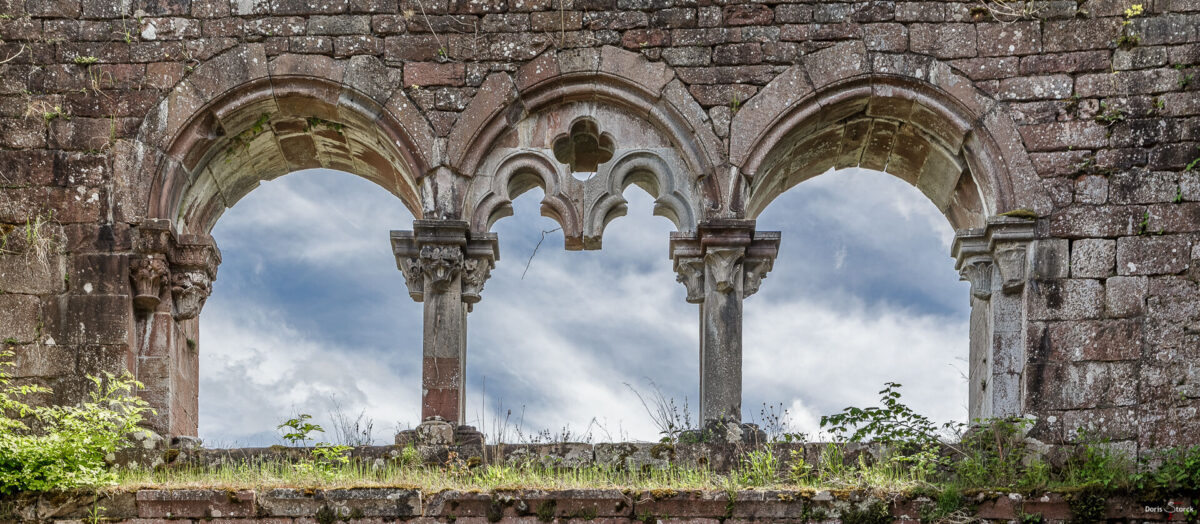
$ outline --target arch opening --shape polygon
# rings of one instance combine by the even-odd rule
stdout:
[[[354,89],[316,78],[268,78],[241,85],[201,108],[177,134],[167,150],[169,160],[163,167],[150,201],[150,215],[173,220],[180,232],[208,233],[222,214],[261,183],[298,170],[321,168],[352,173],[378,185],[401,200],[417,217],[421,214],[419,178],[424,168],[400,126],[395,123],[387,109]]]
[[[995,210],[999,189],[979,158],[984,146],[975,125],[948,103],[906,86],[882,85],[845,86],[803,104],[781,124],[750,180],[746,212],[748,218],[757,217],[774,199],[797,184],[832,170],[859,168],[888,173],[916,187],[940,210],[955,229],[980,228]]]
[[[940,211],[919,190],[891,174],[854,168],[827,172],[805,181],[777,198],[757,218],[757,227],[782,231],[784,238],[773,268],[756,295],[745,303],[744,411],[748,419],[769,422],[769,408],[781,404],[789,411],[793,430],[814,435],[820,415],[834,414],[847,406],[875,405],[885,381],[903,383],[904,403],[937,421],[966,421],[968,398],[966,383],[970,308],[965,296],[969,285],[960,281],[952,260],[946,256],[955,234]]]
[[[376,422],[374,436],[387,442],[393,421],[418,419],[419,390],[394,385],[420,382],[419,358],[421,343],[420,306],[398,290],[403,289],[403,276],[395,268],[394,258],[385,239],[390,224],[409,222],[412,215],[390,195],[346,172],[317,169],[293,172],[256,188],[219,220],[211,233],[223,247],[221,278],[213,282],[213,292],[193,327],[204,334],[190,356],[198,357],[199,435],[207,442],[235,442],[242,446],[282,444],[274,426],[298,413],[309,413],[328,432],[321,438],[334,439],[338,411],[352,417],[362,413]],[[372,436],[363,434],[361,426],[357,443]]]
[[[557,435],[564,427],[580,438],[601,441],[654,440],[660,437],[626,382],[647,395],[650,379],[680,402],[693,391],[697,371],[695,313],[683,299],[684,290],[676,282],[669,261],[661,255],[674,224],[652,215],[653,197],[630,185],[624,195],[630,214],[612,224],[603,249],[596,251],[568,251],[554,245],[562,232],[541,233],[558,227],[558,222],[537,216],[543,197],[536,186],[513,201],[514,215],[494,224],[506,261],[495,265],[483,299],[469,315],[467,413],[470,423],[484,432],[489,442],[496,442],[506,411],[513,410],[506,442],[537,438],[535,433],[546,428]],[[513,431],[521,421],[523,438]]]

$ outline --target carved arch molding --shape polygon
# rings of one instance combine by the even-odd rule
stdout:
[[[175,322],[168,338],[143,329],[137,343],[141,357],[181,354],[148,347],[168,339],[196,340],[194,320],[220,257],[201,264],[187,246],[204,244],[217,253],[206,234],[221,212],[263,180],[303,167],[325,166],[358,174],[394,192],[419,220],[411,232],[393,231],[391,243],[413,299],[426,304],[423,415],[462,421],[466,320],[500,254],[492,225],[512,212],[512,200],[535,187],[543,190],[542,213],[561,224],[567,249],[600,249],[606,225],[627,212],[623,191],[635,184],[654,197],[654,213],[672,221],[671,257],[692,302],[699,304],[704,325],[701,388],[703,418],[740,418],[741,301],[755,292],[772,266],[780,236],[755,230],[752,218],[787,188],[832,167],[884,167],[922,189],[962,232],[956,255],[973,290],[972,341],[972,416],[1024,412],[1022,371],[1026,293],[1022,285],[1032,264],[1015,264],[1034,254],[1032,229],[988,219],[994,213],[1020,206],[1043,212],[1049,206],[1008,115],[954,70],[928,57],[871,53],[856,41],[815,52],[776,77],[725,124],[715,123],[669,66],[612,46],[544,52],[512,73],[491,72],[449,131],[439,135],[397,81],[398,73],[373,57],[268,59],[260,44],[248,44],[209,60],[171,91],[144,123],[138,140],[120,151],[119,175],[139,182],[130,207],[146,217],[136,235],[152,239],[166,223],[170,239],[142,252],[131,277],[146,325]],[[172,433],[188,433],[187,417],[165,423]],[[245,72],[239,77],[210,76],[231,65]],[[914,158],[893,135],[930,154]],[[170,389],[165,412],[174,413],[179,390]],[[167,301],[162,282],[171,282],[172,301]]]

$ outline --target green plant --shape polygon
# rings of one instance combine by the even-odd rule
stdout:
[[[0,493],[8,494],[20,491],[64,490],[105,485],[115,482],[118,476],[106,464],[106,456],[129,445],[128,437],[141,429],[137,426],[145,412],[150,411],[146,402],[135,394],[143,386],[128,375],[117,376],[107,372],[100,376],[87,376],[93,387],[86,401],[70,406],[29,406],[22,397],[34,394],[49,394],[52,390],[39,385],[12,385],[12,352],[0,350]]]
[[[757,487],[769,485],[776,482],[778,473],[778,461],[770,446],[763,446],[765,448],[748,452],[743,459],[737,473],[740,483],[747,486]]]
[[[794,449],[790,451],[790,462],[788,470],[788,480],[793,483],[798,484],[805,484],[811,481],[811,477],[813,472],[813,466],[806,461],[802,451]]]
[[[1024,432],[1030,423],[1028,419],[991,419],[979,422],[965,434],[958,446],[960,456],[951,466],[953,484],[964,489],[1008,489],[1031,490],[1045,486],[1050,480],[1050,468],[1044,461],[1031,453],[1024,439]]]
[[[1110,126],[1118,122],[1125,120],[1126,116],[1125,112],[1121,108],[1111,107],[1111,109],[1105,101],[1100,101],[1100,108],[1101,112],[1095,118],[1095,122]]]
[[[836,442],[857,442],[870,441],[884,444],[905,443],[915,443],[919,445],[939,445],[941,441],[940,431],[953,430],[957,425],[950,422],[940,427],[901,402],[900,383],[888,382],[880,392],[882,407],[869,407],[865,408],[847,407],[841,413],[820,417],[820,427],[828,430]]]
[[[922,522],[941,522],[947,520],[947,518],[961,511],[965,506],[965,500],[962,494],[958,489],[952,488],[946,488],[930,497],[933,503],[923,505],[919,512],[920,518]]]
[[[1172,203],[1179,204],[1183,202],[1183,196],[1182,187],[1177,187],[1177,191],[1175,197],[1172,199]]]
[[[1082,444],[1077,453],[1068,460],[1065,466],[1064,479],[1069,485],[1110,491],[1128,485],[1130,472],[1133,467],[1133,462],[1127,455],[1112,448],[1106,439],[1098,439],[1081,428],[1077,434]]]
[[[1144,235],[1148,233],[1148,226],[1150,218],[1149,212],[1148,211],[1144,213],[1142,220],[1138,225],[1137,235]]]
[[[62,110],[61,106],[56,105],[42,112],[43,120],[48,123],[57,118],[65,116]]]
[[[1168,494],[1200,490],[1200,446],[1183,447],[1155,451],[1143,457],[1141,471],[1130,476],[1130,484],[1139,491],[1161,494]],[[1160,462],[1156,469],[1150,469],[1147,464],[1152,461]]]
[[[1069,501],[1069,506],[1072,513],[1072,518],[1071,522],[1079,524],[1101,522],[1105,520],[1106,497],[1097,490],[1084,490],[1074,494]]]
[[[99,59],[94,56],[76,56],[73,60],[75,64],[80,65],[90,65],[98,63]]]
[[[1197,165],[1200,165],[1200,157],[1197,157],[1188,163],[1184,168],[1184,172],[1194,171]],[[1197,149],[1200,149],[1200,146],[1197,146]]]
[[[227,162],[237,151],[248,151],[252,140],[267,129],[271,113],[267,112],[261,114],[257,120],[252,124],[250,128],[236,135],[230,139],[230,143],[225,152]]]
[[[864,506],[860,505],[854,505],[842,512],[841,519],[844,524],[889,524],[893,521],[887,506],[888,505],[877,499],[875,499]]]
[[[310,434],[314,432],[325,432],[321,426],[307,422],[312,418],[310,414],[300,414],[296,417],[285,421],[276,427],[281,430],[288,428],[282,438],[293,445],[301,444],[306,446],[308,441],[313,440]]]

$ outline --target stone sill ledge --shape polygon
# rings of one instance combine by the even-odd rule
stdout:
[[[0,498],[0,522],[92,521],[94,507],[103,507],[99,514],[106,523],[149,524],[155,520],[289,524],[375,523],[395,520],[479,524],[486,522],[583,522],[628,523],[653,521],[750,522],[863,522],[847,515],[881,503],[887,504],[893,522],[917,522],[922,506],[933,503],[927,499],[884,496],[863,491],[744,490],[735,492],[732,501],[728,492],[682,491],[625,491],[613,489],[539,490],[499,490],[491,492],[442,491],[434,493],[398,488],[307,489],[280,488],[259,490],[194,489],[117,491],[97,494],[29,493]],[[993,492],[976,494],[967,501],[971,514],[980,519],[1021,522],[1021,515],[1041,514],[1045,522],[1072,522],[1071,494],[1051,493],[1029,498],[1014,494]],[[1105,497],[1105,512],[1108,520],[1133,521],[1182,521],[1179,515],[1149,511],[1146,504],[1125,495]]]

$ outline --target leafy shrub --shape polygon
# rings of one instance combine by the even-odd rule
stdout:
[[[1050,479],[1050,468],[1043,460],[1031,454],[1024,439],[1024,429],[1030,422],[1025,419],[991,419],[981,422],[964,436],[958,448],[962,457],[952,464],[952,468],[956,483],[964,488],[998,488],[1017,489],[1026,491],[1045,487]]]
[[[116,474],[105,464],[107,456],[129,445],[128,437],[139,429],[138,424],[149,409],[146,402],[134,393],[143,386],[126,373],[120,376],[105,372],[101,377],[88,376],[93,386],[87,401],[74,406],[30,406],[20,398],[35,393],[49,393],[51,389],[39,386],[12,384],[11,351],[0,351],[0,493],[59,490],[106,485],[116,481]]]
[[[1105,490],[1113,490],[1124,487],[1128,484],[1133,464],[1126,454],[1109,446],[1107,440],[1098,440],[1081,430],[1078,437],[1083,443],[1078,453],[1067,461],[1064,473],[1064,480],[1068,485]]]
[[[1155,469],[1150,469],[1144,464],[1143,471],[1131,476],[1131,483],[1137,490],[1145,492],[1156,492],[1165,494],[1200,491],[1200,446],[1164,449],[1149,455],[1146,459],[1159,462],[1159,466]]]

